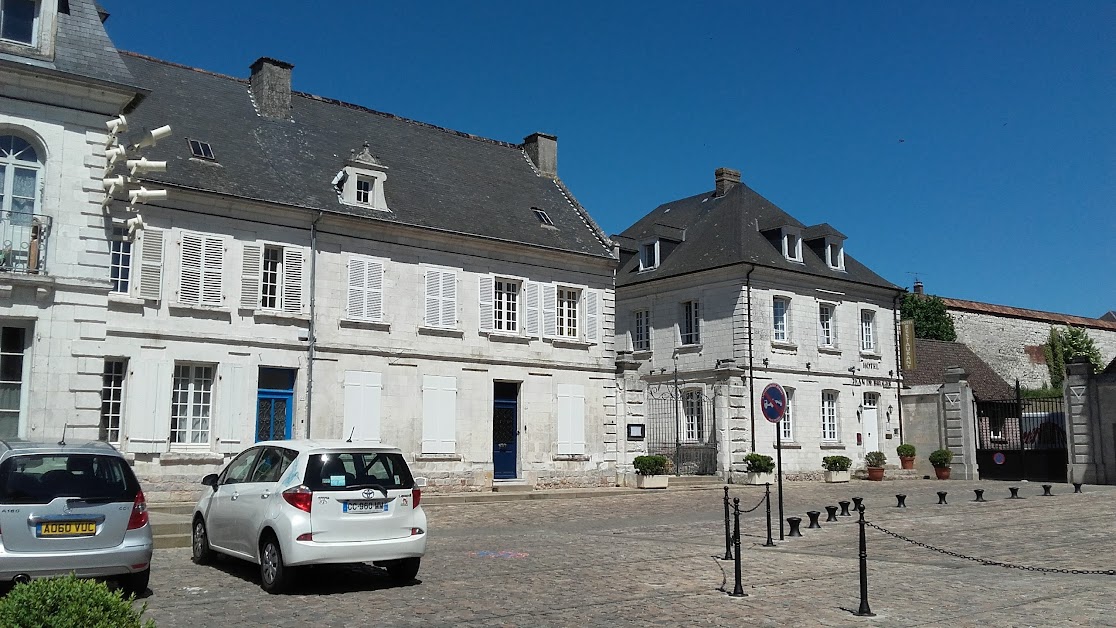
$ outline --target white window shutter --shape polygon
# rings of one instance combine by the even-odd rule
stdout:
[[[455,272],[442,271],[441,308],[441,326],[448,328],[457,328],[456,285],[457,278]]]
[[[544,284],[542,287],[542,301],[543,337],[553,337],[557,335],[557,287],[553,284]]]
[[[358,371],[346,371],[344,385],[344,413],[342,437],[346,439],[380,442],[382,379],[381,373]]]
[[[584,397],[584,386],[578,385],[559,384],[557,389],[558,403],[558,427],[557,454],[562,455],[585,454]]]
[[[362,319],[367,318],[366,305],[367,280],[368,272],[368,260],[352,256],[349,261],[347,276],[347,304],[346,317],[354,319]]]
[[[138,285],[138,297],[147,300],[161,300],[162,275],[164,244],[164,230],[149,228],[145,228],[142,233],[140,244],[140,275]]]
[[[157,453],[165,451],[169,436],[169,428],[172,381],[172,366],[170,362],[162,361],[137,361],[133,370],[133,380],[136,385],[129,387],[129,398],[126,406],[128,414],[126,422],[128,439],[127,450],[133,453]]]
[[[441,272],[433,269],[427,269],[425,277],[425,325],[428,327],[435,327],[439,325],[441,318],[441,310],[439,297],[441,285]]]
[[[525,332],[528,337],[538,337],[540,333],[540,286],[539,282],[527,281],[525,287],[525,304],[526,308],[525,327]]]
[[[367,277],[366,281],[367,289],[365,307],[365,314],[368,319],[378,321],[383,319],[383,294],[384,264],[381,262],[368,260],[366,269]]]
[[[423,438],[421,448],[423,453],[438,453],[447,454],[456,452],[456,377],[435,376],[425,375],[423,379]]]
[[[490,276],[481,276],[479,279],[479,327],[480,331],[492,331],[494,327],[494,277]]]
[[[256,398],[249,393],[249,384],[245,368],[241,365],[220,365],[218,368],[221,374],[219,393],[221,397],[216,407],[218,417],[217,430],[217,451],[224,453],[237,453],[244,447],[243,436],[248,425],[250,416],[255,417]],[[250,414],[246,411],[250,406],[253,410]]]
[[[213,237],[204,237],[204,257],[202,271],[202,303],[211,306],[222,306],[224,301],[222,284],[224,272],[223,266],[224,250],[224,243],[221,238]]]
[[[283,278],[282,311],[289,313],[298,314],[302,312],[303,304],[303,249],[296,247],[284,247],[283,252]]]
[[[202,300],[202,271],[204,238],[200,235],[191,233],[183,233],[180,240],[181,256],[180,260],[178,301],[183,304],[196,305],[200,304]]]
[[[594,290],[585,290],[585,339],[590,342],[595,343],[598,341],[599,309],[599,298],[598,293]]]
[[[241,285],[241,309],[255,309],[259,307],[261,302],[260,290],[262,266],[262,246],[255,243],[246,243],[243,247],[243,255]]]

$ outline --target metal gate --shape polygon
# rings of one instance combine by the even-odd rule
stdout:
[[[672,463],[674,475],[712,475],[717,473],[717,449],[715,405],[713,398],[699,389],[689,389],[673,385],[648,390],[647,433],[646,439],[648,454],[665,456]]]
[[[1066,421],[1063,398],[1022,398],[1017,391],[1016,399],[976,401],[977,463],[981,479],[1023,480],[1065,482],[1067,478],[1067,450]]]

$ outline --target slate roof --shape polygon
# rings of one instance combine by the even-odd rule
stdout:
[[[976,397],[983,400],[1015,398],[1015,389],[1004,380],[966,345],[962,343],[923,339],[915,339],[916,369],[903,371],[904,386],[925,385],[938,385],[945,382],[945,372],[948,367],[959,366],[969,373],[968,380]]]
[[[685,240],[660,259],[660,265],[652,270],[640,272],[638,255],[623,260],[616,282],[618,287],[740,263],[753,264],[896,290],[900,289],[857,261],[846,248],[844,258],[845,272],[835,271],[827,265],[820,241],[803,243],[803,263],[792,262],[784,258],[778,228],[782,226],[797,227],[805,231],[808,227],[741,182],[733,186],[724,196],[716,197],[712,191],[666,203],[653,210],[621,234],[628,241],[639,241],[655,237],[657,225],[665,225],[685,230]],[[827,233],[844,237],[827,223],[810,230],[810,235]]]
[[[144,177],[163,184],[300,208],[345,214],[374,220],[461,233],[611,259],[611,243],[560,182],[540,175],[520,145],[476,137],[323,97],[297,92],[292,93],[291,118],[283,121],[259,117],[250,96],[248,81],[124,52],[124,61],[137,80],[152,93],[127,114],[131,131],[171,124],[174,135],[143,153],[150,159],[169,161],[167,171]],[[349,159],[367,141],[372,155],[387,167],[386,198],[390,213],[341,203],[331,183]],[[192,158],[186,138],[210,143],[217,163]],[[555,227],[543,226],[532,208],[546,210]]]
[[[1058,323],[1078,327],[1086,327],[1105,330],[1116,331],[1116,320],[1107,320],[1103,317],[1095,319],[1072,315],[1063,314],[964,300],[941,297],[947,308],[1014,318],[1019,318],[1043,322]]]

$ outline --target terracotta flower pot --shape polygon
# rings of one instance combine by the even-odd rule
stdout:
[[[868,479],[872,481],[881,481],[884,476],[884,467],[868,467],[867,470],[868,475]]]
[[[908,457],[900,457],[901,463],[901,468],[907,470],[914,469],[914,465],[915,457],[912,456]]]
[[[942,480],[948,480],[950,477],[950,467],[935,467],[935,472],[937,479]]]

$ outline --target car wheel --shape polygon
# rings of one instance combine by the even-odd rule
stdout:
[[[199,515],[194,521],[192,533],[192,558],[193,562],[200,565],[210,563],[213,557],[213,551],[209,544],[206,526],[203,518]]]
[[[410,583],[415,579],[420,567],[420,558],[409,558],[389,563],[386,567],[390,578],[400,584]]]
[[[128,575],[123,578],[123,588],[127,593],[136,598],[141,597],[147,590],[149,584],[150,574],[150,568],[142,571],[133,573]]]
[[[269,593],[279,593],[285,589],[290,579],[290,570],[284,565],[281,548],[276,538],[270,534],[262,540],[260,547],[260,561],[261,587]]]

